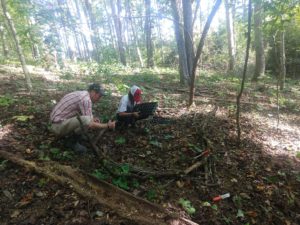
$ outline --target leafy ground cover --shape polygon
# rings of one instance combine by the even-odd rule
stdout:
[[[242,103],[242,142],[239,147],[236,139],[234,113],[235,109],[235,95],[239,82],[237,78],[225,78],[218,74],[204,74],[199,78],[196,93],[196,106],[187,110],[188,89],[179,86],[175,71],[135,70],[106,66],[97,67],[90,65],[59,73],[52,73],[33,68],[32,72],[35,89],[30,95],[24,89],[24,80],[17,69],[3,67],[1,71],[0,92],[0,106],[2,112],[0,116],[0,149],[39,163],[53,161],[80,169],[98,178],[111,183],[135,195],[179,212],[199,224],[300,224],[300,212],[299,189],[300,185],[299,158],[300,151],[299,82],[288,82],[287,89],[276,98],[276,86],[271,79],[266,77],[260,82],[262,85],[247,84]],[[139,124],[145,132],[125,131],[107,131],[97,144],[101,150],[121,166],[116,169],[117,177],[107,173],[91,153],[84,156],[77,155],[69,149],[65,148],[48,130],[48,117],[55,102],[67,92],[85,88],[88,83],[94,80],[101,81],[109,92],[109,96],[103,99],[95,108],[95,114],[104,121],[113,118],[121,95],[126,94],[128,87],[133,83],[142,86],[146,101],[158,101],[161,109],[160,114],[162,121],[145,121]],[[85,199],[76,193],[72,187],[62,186],[47,178],[0,158],[0,224],[133,224],[117,215],[114,210],[101,206],[93,199]],[[176,171],[188,168],[195,163],[201,154],[206,150],[209,142],[210,154],[205,166],[200,167],[189,174],[180,178],[152,176],[142,180],[127,176],[133,168],[141,168],[159,173],[170,170]],[[230,197],[214,203],[212,198],[230,192]],[[277,101],[281,105],[278,116]],[[215,114],[210,113],[215,109]]]

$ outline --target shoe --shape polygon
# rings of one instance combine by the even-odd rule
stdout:
[[[86,154],[87,152],[87,148],[83,145],[82,145],[78,142],[77,142],[72,146],[72,150],[76,153],[81,154]]]

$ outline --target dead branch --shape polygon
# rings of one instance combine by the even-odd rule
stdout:
[[[184,174],[187,175],[188,174],[202,165],[203,165],[203,162],[202,161],[198,161],[191,166],[184,170]]]
[[[39,163],[39,165],[32,161],[25,160],[17,155],[0,150],[0,157],[4,158],[18,165],[34,171],[55,181],[66,187],[73,189],[82,196],[88,199],[92,198],[99,202],[102,205],[114,211],[121,217],[139,224],[149,225],[170,224],[192,225],[196,225],[196,223],[181,217],[174,213],[167,212],[163,207],[147,201],[122,190],[106,182],[97,179],[80,171],[68,166],[61,165],[55,162]]]
[[[91,145],[92,146],[92,150],[95,156],[99,159],[100,157],[98,151],[99,153],[99,150],[95,144],[94,145],[88,133],[87,132],[85,127],[84,126],[79,114],[77,114],[77,118],[80,123],[80,126],[84,136],[85,136]]]

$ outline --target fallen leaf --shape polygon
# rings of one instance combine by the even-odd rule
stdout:
[[[265,187],[264,185],[258,185],[256,186],[257,190],[262,191],[266,188]]]
[[[240,195],[242,198],[250,200],[251,198],[248,194],[244,193],[240,193]]]
[[[21,212],[19,210],[15,210],[15,212],[14,210],[10,217],[13,218],[19,217],[17,216],[20,215]]]
[[[207,207],[211,207],[211,204],[208,202],[204,202],[203,201],[202,206]]]
[[[245,217],[244,216],[244,212],[240,209],[239,208],[236,216],[236,217],[241,218]]]
[[[237,183],[239,181],[237,179],[233,178],[231,180],[232,183]]]
[[[7,190],[4,190],[3,192],[6,197],[11,200],[13,200],[12,194]]]
[[[176,185],[180,188],[182,188],[184,186],[184,182],[178,181],[176,181]]]
[[[96,216],[101,217],[105,214],[101,211],[96,211],[95,214]]]
[[[255,217],[253,218],[257,217],[257,212],[253,211],[247,211],[246,214],[247,215],[251,217]]]

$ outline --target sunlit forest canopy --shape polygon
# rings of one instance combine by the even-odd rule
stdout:
[[[60,68],[64,67],[65,62],[95,62],[99,64],[108,63],[118,63],[132,67],[149,67],[158,66],[175,68],[181,65],[182,57],[180,45],[187,47],[185,51],[187,65],[192,60],[209,14],[214,5],[214,1],[172,1],[156,0],[152,1],[132,0],[99,1],[83,0],[22,0],[12,1],[6,0],[7,11],[14,23],[27,63],[31,64],[49,66],[54,64]],[[250,69],[255,70],[259,65],[258,61],[265,63],[265,70],[275,76],[283,69],[278,66],[281,56],[280,45],[284,40],[286,77],[298,77],[297,70],[299,70],[299,48],[300,24],[299,4],[298,0],[281,1],[259,0],[253,2],[252,37],[250,59]],[[204,47],[199,64],[205,69],[215,69],[220,71],[237,72],[242,67],[246,44],[247,20],[247,2],[243,0],[225,0],[221,5],[213,19]],[[1,61],[18,59],[14,42],[9,26],[2,12],[1,21],[1,28],[2,48]],[[264,64],[258,71],[259,75],[264,73]],[[265,56],[263,61],[259,56],[262,49]],[[176,38],[176,26],[179,30]],[[188,65],[188,75],[190,74]]]

